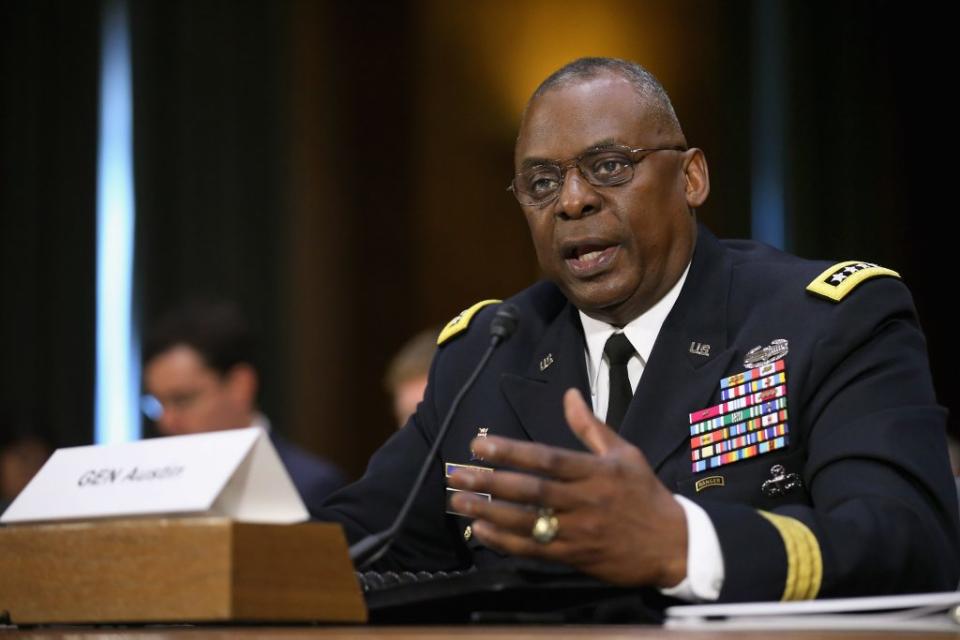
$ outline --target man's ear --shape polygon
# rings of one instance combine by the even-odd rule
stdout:
[[[258,377],[256,372],[251,365],[244,363],[240,363],[231,368],[226,375],[226,382],[230,393],[234,400],[241,404],[252,408],[256,406],[256,399],[258,388]]]
[[[691,148],[686,152],[683,167],[685,179],[685,193],[688,206],[692,209],[696,209],[704,203],[710,191],[708,166],[704,153],[698,148]]]

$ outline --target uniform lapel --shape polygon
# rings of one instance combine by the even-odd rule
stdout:
[[[585,366],[584,339],[576,309],[568,303],[548,326],[535,350],[527,371],[522,375],[504,373],[500,382],[501,388],[517,415],[523,428],[532,440],[551,445],[584,451],[583,446],[567,425],[563,413],[562,396],[569,387],[578,388],[589,402],[589,389]]]
[[[689,440],[689,413],[708,406],[736,350],[727,346],[726,323],[731,267],[717,239],[704,226],[699,226],[697,243],[690,272],[679,297],[660,331],[639,385],[621,427],[621,435],[641,448],[655,470],[679,447]],[[568,303],[546,329],[526,371],[523,375],[504,373],[499,384],[528,436],[534,441],[584,451],[583,446],[567,425],[563,414],[562,397],[567,388],[578,388],[588,401],[590,396],[586,371],[582,327],[574,307]],[[709,355],[701,355],[704,345],[709,345]],[[699,353],[690,352],[699,344]]]
[[[689,439],[689,413],[708,406],[736,350],[727,346],[726,323],[731,266],[716,238],[704,226],[699,226],[697,243],[688,277],[675,305],[666,319],[657,339],[621,428],[621,435],[641,448],[656,471],[672,453]],[[709,355],[703,355],[703,345],[709,345]]]

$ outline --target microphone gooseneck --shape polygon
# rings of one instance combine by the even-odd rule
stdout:
[[[350,547],[350,557],[357,569],[365,567],[379,559],[386,552],[401,529],[430,469],[431,464],[444,440],[453,418],[463,398],[479,376],[496,348],[514,333],[519,323],[520,314],[515,306],[509,303],[505,303],[498,306],[490,325],[490,342],[474,370],[458,392],[450,406],[438,432],[407,498],[390,527],[380,532],[369,535]]]

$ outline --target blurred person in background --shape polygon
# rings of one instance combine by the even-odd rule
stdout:
[[[143,350],[145,397],[145,409],[162,435],[169,436],[257,426],[265,429],[310,513],[331,493],[344,484],[341,472],[329,462],[298,447],[280,436],[257,406],[259,378],[254,356],[254,339],[246,319],[237,307],[230,303],[196,301],[170,311],[159,320],[149,333]]]
[[[10,433],[4,433],[0,438],[0,514],[6,509],[40,469],[52,453],[52,447],[46,439],[27,430],[15,430]]]
[[[436,350],[439,328],[433,327],[418,333],[408,340],[394,356],[388,365],[384,385],[392,400],[392,405],[398,428],[403,426],[415,411],[417,406],[422,400],[426,388],[430,365]]]

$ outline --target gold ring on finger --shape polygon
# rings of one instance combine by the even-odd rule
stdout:
[[[547,544],[554,540],[558,534],[559,528],[558,519],[554,514],[552,509],[541,507],[538,511],[538,515],[531,532],[531,537],[540,544]]]

